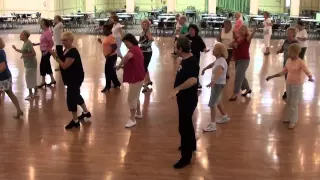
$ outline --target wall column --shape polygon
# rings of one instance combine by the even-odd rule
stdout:
[[[259,0],[250,0],[250,14],[253,15],[258,15],[259,4]]]
[[[93,0],[86,0],[85,3],[85,7],[86,5],[85,10],[87,12],[94,12],[95,8],[95,1]]]
[[[126,0],[126,12],[129,13],[133,13],[135,9],[135,0]]]
[[[291,0],[290,7],[290,15],[293,16],[299,16],[300,12],[300,0]]]
[[[176,2],[176,0],[167,0],[167,13],[171,12],[175,12]]]
[[[217,0],[208,0],[208,13],[211,14],[216,14]]]

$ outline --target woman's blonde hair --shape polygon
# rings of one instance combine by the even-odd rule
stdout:
[[[295,43],[291,44],[288,48],[288,52],[291,53],[292,53],[292,52],[297,54],[298,55],[299,55],[301,51],[301,47],[298,43]]]
[[[240,29],[243,28],[245,29],[245,36],[249,36],[250,32],[249,34],[249,29],[247,25],[242,25],[240,28]]]
[[[3,49],[5,46],[5,44],[1,36],[0,39],[0,49]]]
[[[227,49],[224,44],[220,43],[216,43],[214,47],[214,49],[216,49],[219,53],[220,55],[226,59],[228,58],[228,53]]]
[[[147,19],[146,19],[142,21],[141,24],[141,25],[145,23],[149,25],[148,26],[150,29],[151,22]]]
[[[289,27],[287,30],[287,34],[289,31],[293,32],[294,36],[295,38],[296,36],[296,32],[297,34],[296,28],[292,27]]]
[[[74,36],[72,32],[68,31],[64,32],[63,31],[62,37],[65,37],[69,39],[74,40]]]

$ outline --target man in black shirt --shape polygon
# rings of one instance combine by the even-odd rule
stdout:
[[[178,70],[174,84],[174,90],[170,94],[169,98],[177,97],[177,101],[179,112],[179,132],[181,136],[181,144],[180,148],[181,152],[181,159],[173,167],[177,169],[182,168],[189,164],[191,160],[192,156],[192,152],[196,150],[196,141],[192,118],[195,109],[197,105],[198,100],[197,89],[198,76],[199,72],[199,66],[197,58],[192,55],[191,51],[191,45],[189,40],[185,37],[181,37],[177,39],[175,46],[175,51],[182,59],[182,61],[179,70]]]

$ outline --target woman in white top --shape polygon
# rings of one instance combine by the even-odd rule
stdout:
[[[179,36],[181,29],[182,26],[181,26],[179,22],[180,16],[180,14],[176,14],[175,18],[177,23],[176,24],[174,36],[174,44]],[[176,53],[174,50],[172,54],[175,55],[176,55]]]
[[[302,21],[298,21],[297,26],[298,31],[296,37],[299,42],[299,43],[301,47],[301,51],[299,55],[299,56],[303,61],[307,48],[307,42],[308,34],[306,30],[304,28],[304,23]]]
[[[118,16],[113,16],[110,18],[110,22],[113,24],[112,33],[116,40],[117,48],[117,50],[118,58],[119,56],[122,60],[122,56],[123,57],[120,50],[122,42],[122,27],[124,27],[120,24]]]
[[[225,20],[223,26],[223,27],[218,38],[219,43],[220,42],[227,48],[228,52],[228,54],[227,61],[228,67],[232,57],[233,49],[231,45],[231,44],[234,39],[234,32],[232,28],[232,24],[230,20]],[[229,79],[229,75],[227,71],[227,73],[226,78]]]
[[[268,12],[264,12],[264,17],[265,19],[263,23],[264,27],[263,29],[264,39],[265,47],[265,51],[264,55],[269,55],[270,53],[270,41],[272,33],[272,22],[269,16],[269,13]]]
[[[63,32],[63,21],[61,17],[61,16],[58,15],[54,17],[54,21],[55,25],[53,29],[53,34],[55,47],[58,57],[61,58],[63,54],[63,48],[61,40],[61,36]],[[54,70],[58,71],[60,70],[59,66]]]

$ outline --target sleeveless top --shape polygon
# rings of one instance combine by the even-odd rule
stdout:
[[[225,33],[224,27],[221,32],[221,43],[225,45],[227,47],[225,48],[232,49],[232,47],[230,47],[230,43],[232,42],[234,38],[233,37],[233,32],[232,28],[228,33]]]
[[[145,76],[144,59],[144,58],[143,54],[141,50],[138,46],[134,46],[130,48],[129,51],[133,55],[131,59],[125,64],[124,63],[123,72],[123,82],[131,83],[135,83],[143,81]]]
[[[148,39],[147,33],[148,31],[146,32],[142,32],[142,34],[139,39],[140,48],[142,52],[152,52],[152,48],[151,47],[152,41]]]

